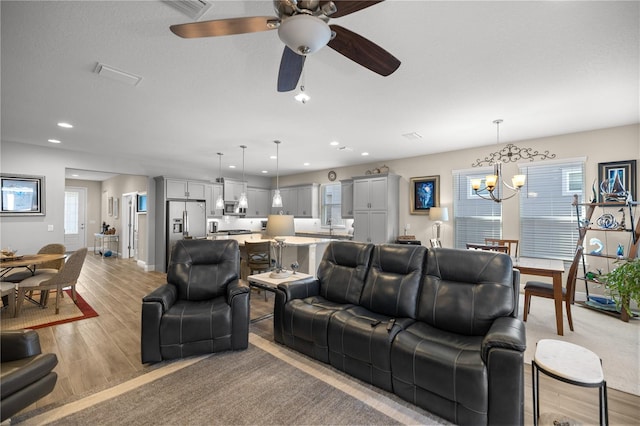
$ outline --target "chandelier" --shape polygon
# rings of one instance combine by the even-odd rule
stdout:
[[[494,174],[485,176],[485,186],[482,188],[482,179],[471,179],[471,185],[475,194],[481,198],[499,203],[505,200],[513,197],[518,194],[525,183],[526,177],[525,175],[514,175],[512,179],[512,186],[503,181],[502,170],[501,171],[502,162],[500,158],[492,162],[494,169]],[[498,119],[492,122],[496,124],[497,132],[497,142],[499,145],[499,126],[503,121],[502,119]],[[502,188],[503,187],[512,192],[509,196],[501,196]],[[488,196],[483,194],[486,190]]]

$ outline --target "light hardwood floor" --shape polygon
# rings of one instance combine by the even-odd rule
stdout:
[[[144,373],[155,367],[140,364],[140,335],[141,301],[142,297],[165,282],[166,275],[158,272],[145,272],[132,260],[99,257],[90,253],[85,262],[77,288],[82,297],[99,313],[98,317],[41,329],[38,330],[43,351],[57,353],[59,363],[56,369],[59,376],[55,391],[24,411],[62,404]],[[560,413],[586,424],[597,424],[598,414],[598,397],[596,389],[579,388],[550,379],[541,374],[541,411]],[[609,419],[611,425],[627,425],[638,424],[640,417],[640,397],[609,388]],[[532,409],[531,366],[525,364],[525,424],[532,424]],[[273,297],[270,293],[266,303],[262,295],[252,298],[252,316],[259,316],[265,309],[272,309]],[[271,320],[265,320],[251,325],[252,330],[263,337],[272,337]]]

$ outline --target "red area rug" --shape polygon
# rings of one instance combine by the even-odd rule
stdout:
[[[65,290],[65,297],[60,299],[60,310],[59,314],[55,314],[55,295],[51,293],[47,307],[44,309],[39,306],[27,301],[24,302],[20,316],[16,318],[9,317],[9,313],[6,309],[2,311],[0,329],[5,330],[11,330],[28,328],[33,329],[43,328],[85,319],[99,316],[99,314],[77,293],[77,303],[73,303],[70,290]]]

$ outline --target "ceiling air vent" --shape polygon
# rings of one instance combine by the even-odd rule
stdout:
[[[201,0],[164,0],[163,2],[173,7],[189,17],[194,20],[200,19],[203,15],[212,5],[212,3],[207,1]]]

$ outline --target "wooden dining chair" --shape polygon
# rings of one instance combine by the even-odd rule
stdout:
[[[249,275],[269,271],[272,269],[271,252],[271,241],[252,242],[246,241],[244,243],[246,254],[246,263],[249,270]],[[267,299],[267,295],[265,290],[264,295],[266,301]]]
[[[581,255],[584,247],[578,246],[575,253],[574,258],[567,276],[566,286],[562,290],[562,299],[565,303],[568,321],[571,331],[574,330],[571,312],[571,305],[574,301],[577,272]],[[523,321],[526,321],[530,308],[531,297],[535,296],[554,299],[553,284],[545,282],[533,281],[528,281],[525,285],[524,289],[525,293],[524,300],[524,304]]]
[[[485,238],[485,244],[488,245],[507,246],[507,253],[511,256],[518,257],[518,252],[519,240],[515,239],[503,239],[489,238]]]
[[[67,288],[71,288],[73,302],[77,302],[76,290],[76,286],[87,252],[87,248],[85,247],[74,252],[70,255],[60,270],[56,273],[50,272],[31,276],[18,283],[18,292],[15,316],[19,316],[27,292],[37,290],[43,291],[56,290],[56,295],[55,308],[58,315],[59,311],[59,300],[62,296],[63,289]],[[44,302],[40,301],[42,305],[46,306],[46,298]]]
[[[490,251],[494,251],[503,253],[508,254],[508,247],[506,246],[494,245],[478,244],[472,243],[467,243],[466,246],[467,249],[478,250]]]

